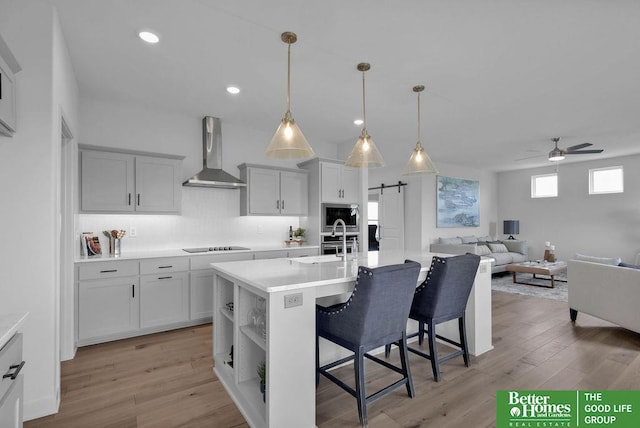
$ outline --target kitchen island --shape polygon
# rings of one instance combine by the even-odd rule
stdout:
[[[371,252],[356,260],[342,261],[333,256],[212,263],[214,291],[214,321],[213,344],[214,370],[251,427],[315,427],[315,307],[317,299],[328,300],[344,299],[353,288],[359,265],[375,267],[404,262],[407,258],[419,262],[422,266],[419,282],[423,280],[435,254],[431,253],[387,252]],[[491,311],[490,258],[482,258],[468,304],[466,316],[469,351],[477,356],[491,349]],[[323,341],[321,345],[321,362],[334,358],[341,351]],[[257,368],[262,362],[266,362],[266,401],[261,394]],[[457,338],[457,324],[439,327],[439,333]],[[411,332],[414,325],[410,321],[408,328]]]

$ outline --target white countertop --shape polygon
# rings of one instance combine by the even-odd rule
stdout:
[[[269,293],[334,284],[339,284],[348,281],[355,281],[357,274],[357,267],[361,265],[373,268],[392,264],[403,263],[406,258],[419,262],[422,266],[421,272],[424,273],[430,267],[433,256],[449,257],[449,254],[432,253],[426,252],[422,253],[398,251],[390,252],[376,252],[362,253],[357,260],[342,261],[334,255],[328,255],[313,257],[287,258],[214,263],[210,264],[214,270],[240,280],[258,289]],[[494,260],[489,257],[482,257],[480,264],[490,264]]]
[[[22,325],[29,313],[10,313],[8,314],[0,314],[0,349],[9,341]]]
[[[212,251],[199,253],[190,253],[186,252],[182,249],[174,249],[156,250],[140,251],[124,252],[120,255],[116,256],[107,253],[100,256],[82,257],[76,259],[75,263],[97,262],[121,260],[143,259],[152,258],[175,257],[215,255],[226,254],[251,253],[267,251],[288,250],[318,249],[320,246],[306,245],[300,246],[296,245],[292,245],[288,247],[283,244],[279,246],[273,245],[251,246],[249,250]],[[203,245],[200,247],[207,247]]]

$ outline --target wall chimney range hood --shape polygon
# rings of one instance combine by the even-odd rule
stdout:
[[[198,173],[183,183],[183,186],[192,187],[205,187],[214,188],[237,189],[242,187],[246,187],[246,183],[226,172],[222,170],[222,146],[221,123],[220,119],[209,116],[203,117],[203,169]]]

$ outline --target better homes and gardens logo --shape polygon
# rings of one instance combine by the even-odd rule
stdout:
[[[640,427],[640,391],[530,391],[497,391],[496,398],[496,428],[536,428],[559,427],[597,427],[636,428]]]
[[[497,419],[500,418],[496,427],[576,427],[574,414],[575,406],[575,392],[571,391],[497,391]],[[506,415],[507,421],[502,417]]]

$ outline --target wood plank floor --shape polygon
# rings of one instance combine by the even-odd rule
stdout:
[[[369,427],[493,427],[495,423],[495,392],[504,389],[640,389],[640,335],[580,313],[575,325],[570,322],[567,303],[494,291],[493,296],[493,317],[494,350],[472,359],[471,367],[465,368],[460,357],[442,365],[442,380],[438,383],[433,381],[428,361],[411,354],[411,367],[417,396],[409,400],[403,388],[369,406]],[[62,363],[62,394],[60,412],[55,415],[27,422],[24,427],[60,428],[209,427],[247,427],[246,423],[212,371],[211,346],[211,326],[207,325],[81,348],[75,359]],[[317,423],[319,427],[357,427],[358,420],[355,400],[323,377],[317,391]],[[367,366],[368,388],[373,391],[396,377],[370,362]],[[346,380],[353,379],[352,370],[346,367],[338,370],[339,376]],[[397,360],[397,350],[390,357]]]

